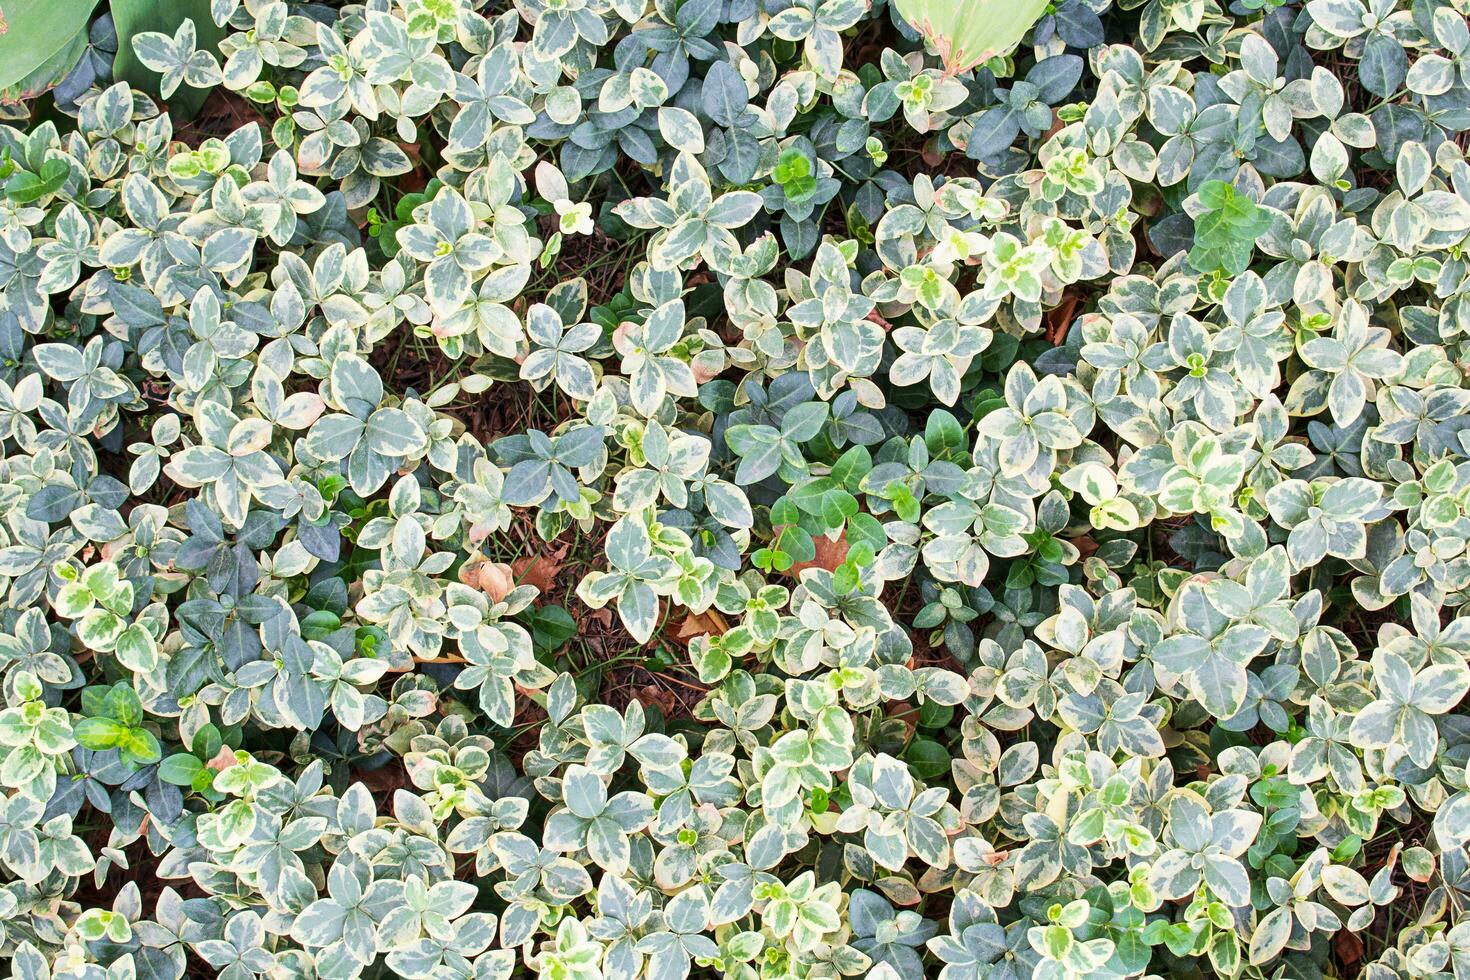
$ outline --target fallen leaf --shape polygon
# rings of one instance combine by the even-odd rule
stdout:
[[[410,158],[412,166],[411,170],[397,179],[397,187],[402,191],[408,193],[421,191],[427,186],[428,178],[422,169],[422,157],[418,144],[404,142],[395,144]]]
[[[1054,135],[1062,130],[1066,125],[1060,117],[1057,111],[1053,108],[1052,113],[1052,124],[1045,133],[1042,138],[1042,143],[1048,140]]]
[[[408,780],[406,771],[402,766],[385,765],[371,770],[354,770],[353,780],[366,785],[370,792],[377,794],[389,794],[408,787]]]
[[[891,322],[884,317],[874,308],[865,318],[867,321],[872,322],[879,326],[886,332],[891,331],[893,326]]]
[[[472,552],[461,566],[458,572],[458,576],[462,584],[472,587],[476,587],[478,582],[478,567],[485,560],[476,552]]]
[[[899,702],[890,702],[885,709],[885,715],[890,719],[899,722],[906,729],[906,736],[912,736],[916,730],[920,710],[916,707]]]
[[[635,689],[632,696],[645,707],[658,707],[665,717],[670,717],[675,712],[676,702],[672,692],[651,684]]]
[[[515,583],[519,585],[528,584],[535,586],[541,594],[545,595],[553,590],[558,576],[563,567],[562,563],[568,551],[568,545],[563,544],[547,554],[523,557],[512,563],[511,567],[513,571]]]
[[[799,577],[800,572],[808,568],[821,568],[830,572],[836,570],[846,559],[848,551],[848,543],[844,530],[835,541],[824,535],[814,536],[815,557],[810,561],[794,563],[789,572],[794,577]]]
[[[1049,342],[1057,346],[1062,344],[1073,322],[1074,314],[1080,301],[1079,294],[1070,292],[1065,294],[1058,305],[1044,314],[1043,319],[1046,329],[1046,336]]]
[[[1340,931],[1334,935],[1333,942],[1338,959],[1345,967],[1351,967],[1357,964],[1362,959],[1364,951],[1364,944],[1358,936],[1349,931]]]
[[[712,608],[701,613],[688,615],[679,624],[676,633],[676,638],[687,643],[692,638],[703,635],[721,636],[729,629],[729,625],[721,614]]]
[[[492,602],[500,602],[516,586],[515,577],[512,567],[506,563],[483,561],[468,561],[461,567],[459,576],[462,583],[478,589],[486,594]]]

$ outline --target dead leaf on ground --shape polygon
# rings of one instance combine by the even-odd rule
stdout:
[[[611,628],[613,623],[613,617],[612,610],[607,607],[604,607],[592,610],[588,610],[588,619],[595,621],[605,628]]]
[[[849,547],[844,530],[835,541],[824,535],[814,536],[815,557],[810,561],[793,563],[789,573],[794,577],[798,577],[800,572],[808,568],[821,568],[830,572],[835,571],[846,559]]]
[[[397,179],[397,187],[404,192],[413,192],[422,191],[427,185],[429,179],[422,168],[423,161],[420,147],[414,143],[401,142],[396,144],[411,161],[411,170]]]
[[[1335,934],[1333,941],[1337,957],[1344,966],[1351,967],[1357,964],[1362,959],[1364,951],[1364,945],[1361,939],[1353,933],[1348,931],[1342,931]]]
[[[894,875],[878,879],[874,884],[895,904],[903,906],[917,906],[923,897],[911,881],[906,878]]]
[[[1046,312],[1043,317],[1046,328],[1046,336],[1049,342],[1058,346],[1062,344],[1073,322],[1075,312],[1080,302],[1080,296],[1073,292],[1067,292],[1063,297],[1058,306]]]
[[[904,726],[908,735],[911,736],[916,730],[920,711],[917,707],[900,703],[892,702],[885,707],[885,715],[890,719],[895,720]]]
[[[390,795],[400,789],[408,788],[409,782],[406,771],[402,766],[386,765],[370,770],[356,770],[353,775],[354,781],[366,785],[370,792],[376,795],[383,794]]]
[[[515,573],[509,564],[479,560],[472,560],[466,562],[460,569],[459,576],[462,583],[485,593],[492,602],[501,602],[515,586]]]
[[[658,707],[665,717],[669,717],[674,714],[677,703],[673,693],[654,684],[650,684],[635,689],[632,696],[646,708],[651,707]]]
[[[729,628],[728,623],[718,611],[712,608],[701,613],[689,615],[680,622],[675,635],[677,639],[686,643],[694,637],[704,635],[722,636]]]
[[[1066,125],[1057,111],[1053,108],[1052,113],[1052,124],[1045,133],[1042,138],[1043,142],[1050,140],[1052,136],[1061,131]]]
[[[549,593],[554,589],[557,578],[563,567],[563,561],[569,549],[569,545],[563,544],[546,554],[523,557],[513,562],[511,566],[516,584],[520,585],[529,584],[535,586],[542,595]]]

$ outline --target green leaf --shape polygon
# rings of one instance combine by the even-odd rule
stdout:
[[[178,786],[192,786],[197,775],[204,770],[204,764],[195,756],[185,753],[177,753],[162,760],[158,771],[160,780]]]
[[[102,703],[102,714],[117,721],[123,725],[131,728],[141,723],[143,715],[141,703],[135,691],[124,682],[119,682],[108,691]]]
[[[657,624],[659,609],[658,597],[648,585],[642,582],[633,582],[618,596],[617,609],[622,620],[628,631],[640,644],[648,642]]]
[[[847,560],[848,563],[859,569],[866,567],[874,561],[875,555],[873,548],[867,541],[850,543]]]
[[[925,424],[925,443],[932,457],[937,458],[948,458],[951,454],[962,457],[967,454],[968,448],[963,430],[957,420],[949,412],[939,409],[931,412]]]
[[[558,649],[575,635],[578,628],[574,619],[563,606],[553,605],[536,610],[532,617],[533,641],[537,647],[550,650]]]
[[[731,450],[743,457],[735,475],[735,482],[741,486],[760,482],[775,473],[781,462],[781,435],[769,426],[759,425],[736,425],[727,430],[726,439]]]
[[[893,503],[895,511],[901,520],[911,523],[917,522],[920,515],[920,507],[919,503],[907,486],[895,480],[885,488],[884,495]]]
[[[788,526],[796,524],[800,518],[797,507],[789,497],[782,497],[773,504],[770,511],[770,520],[773,526]]]
[[[856,513],[849,518],[846,532],[850,548],[864,543],[875,553],[888,543],[887,536],[881,523],[872,515],[864,513]]]
[[[858,507],[856,499],[829,477],[819,477],[797,487],[788,496],[803,512],[821,518],[822,530],[838,527],[849,517],[857,513]]]
[[[1048,0],[1023,0],[1016,2],[1001,0],[981,0],[971,3],[961,3],[954,0],[895,0],[895,6],[906,21],[919,31],[944,60],[947,76],[969,70],[992,58],[1009,52],[1048,8]]]
[[[195,734],[191,747],[195,756],[204,759],[211,759],[218,754],[223,744],[223,739],[218,727],[211,723],[206,723]]]
[[[162,756],[161,748],[155,736],[144,728],[129,730],[120,746],[125,760],[144,765],[158,761]]]
[[[872,469],[872,459],[869,451],[865,446],[857,445],[847,450],[833,465],[831,471],[831,480],[851,491],[857,491],[862,478]]]
[[[812,164],[801,150],[794,148],[789,148],[782,153],[772,173],[773,180],[780,184],[789,198],[798,199],[812,193],[816,187],[816,180],[812,173]]]
[[[38,173],[19,171],[13,174],[5,183],[5,194],[15,204],[31,204],[50,194],[54,193],[62,187],[70,170],[62,160],[52,158],[42,163]]]
[[[129,734],[126,728],[110,718],[96,717],[81,719],[73,728],[73,733],[79,745],[95,751],[102,751],[119,746],[127,739]]]
[[[953,717],[954,707],[927,700],[920,706],[919,717],[919,727],[933,729],[940,729],[949,724]]]
[[[928,780],[942,776],[949,771],[951,754],[940,742],[924,737],[916,737],[907,748],[903,756],[916,780]]]
[[[300,625],[302,637],[308,640],[322,640],[329,634],[341,626],[341,620],[337,615],[327,610],[315,610],[302,619]]]
[[[158,99],[162,76],[143,65],[134,51],[132,41],[138,34],[153,31],[172,36],[185,19],[192,19],[196,29],[196,50],[216,52],[227,30],[215,24],[210,11],[210,0],[109,0],[118,42],[113,76]],[[192,119],[198,112],[208,95],[208,91],[194,88],[185,83],[167,101],[172,114],[179,120]]]
[[[785,530],[781,537],[781,549],[794,562],[810,562],[816,557],[816,550],[812,536],[805,530],[799,527],[790,527]]]
[[[0,104],[23,102],[36,98],[58,85],[77,65],[86,52],[88,44],[88,30],[84,27],[74,34],[65,44],[38,67],[23,78],[11,85],[0,87]]]
[[[52,85],[75,65],[85,48],[87,25],[98,0],[10,0],[0,11],[6,30],[0,37],[0,90],[7,90],[1,101],[12,101],[25,96],[7,91],[26,82],[27,95],[40,94],[29,90],[42,75],[54,73]],[[60,67],[69,58],[69,63]]]
[[[1245,196],[1238,193],[1232,185],[1220,180],[1210,180],[1200,186],[1199,199],[1206,209],[1194,221],[1195,241],[1188,255],[1189,264],[1200,273],[1218,273],[1234,276],[1244,272],[1250,264],[1256,240],[1271,227],[1270,213]]]
[[[156,668],[158,661],[158,653],[156,644],[153,638],[141,624],[133,624],[124,629],[117,639],[115,652],[120,662],[129,669],[138,672],[150,671]]]
[[[793,443],[803,443],[815,438],[828,418],[830,406],[827,402],[806,402],[792,407],[782,419],[781,430],[781,439]]]

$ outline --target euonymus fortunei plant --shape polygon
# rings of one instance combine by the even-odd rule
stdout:
[[[379,0],[355,4],[214,0],[163,4],[144,18],[57,5],[16,18],[66,29],[9,62],[0,129],[0,962],[23,980],[729,978],[1470,978],[1470,554],[1470,34],[1465,0],[1069,0],[1044,6],[861,0]]]

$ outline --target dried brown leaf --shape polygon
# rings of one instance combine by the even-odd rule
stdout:
[[[496,562],[471,560],[465,563],[461,568],[459,575],[462,583],[485,593],[492,602],[500,602],[516,586],[515,573],[509,564]]]
[[[794,577],[799,576],[800,572],[808,568],[820,568],[834,572],[846,559],[849,547],[844,530],[835,541],[824,535],[814,537],[815,556],[811,561],[794,563],[789,573]]]
[[[722,636],[730,627],[719,611],[712,608],[703,612],[686,616],[679,624],[675,634],[675,638],[686,643],[694,637],[704,635]]]
[[[632,696],[646,708],[651,707],[657,707],[665,717],[670,717],[675,713],[677,702],[672,692],[651,684],[634,689]]]
[[[529,584],[535,586],[542,595],[553,592],[558,577],[563,567],[563,562],[569,547],[564,544],[546,554],[523,557],[513,562],[511,566],[516,584],[522,585]]]

